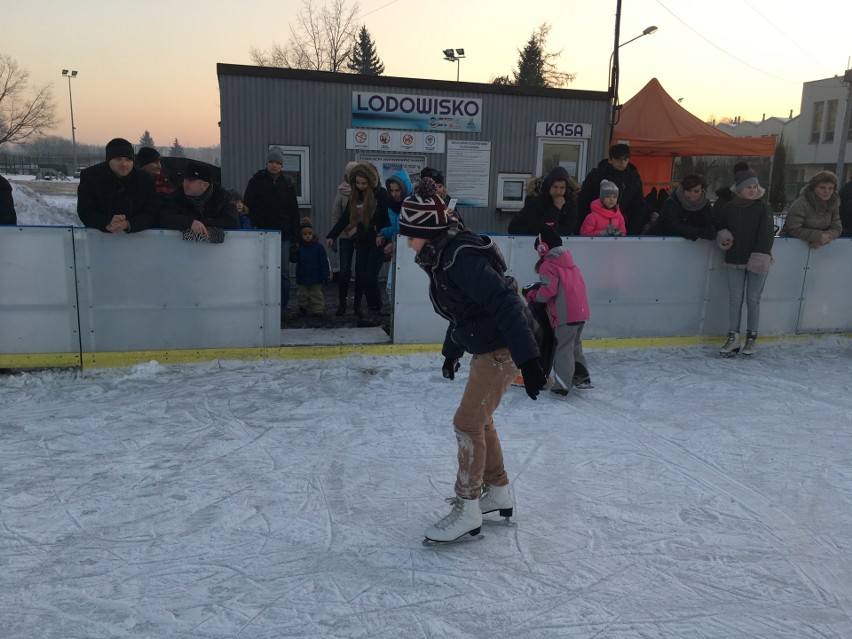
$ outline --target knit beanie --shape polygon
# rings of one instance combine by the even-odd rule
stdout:
[[[601,199],[608,195],[613,195],[618,196],[619,192],[617,185],[612,182],[608,180],[602,180],[600,187],[600,192],[599,196]]]
[[[114,138],[107,143],[106,148],[106,160],[108,161],[112,159],[122,157],[134,160],[134,152],[132,144],[124,138]]]
[[[279,148],[275,148],[270,150],[265,161],[270,162],[276,162],[283,165],[284,163],[284,154]]]
[[[562,246],[562,240],[552,225],[544,225],[533,243],[538,253],[543,256],[550,250],[556,247]]]
[[[307,228],[313,230],[313,227],[310,218],[306,216],[301,219],[300,227],[300,231]]]
[[[758,180],[753,171],[749,170],[744,171],[740,171],[735,174],[735,180],[734,191],[737,195],[746,187],[752,185],[758,185]]]
[[[447,231],[450,227],[451,221],[451,216],[447,214],[446,204],[437,196],[434,180],[428,177],[424,177],[414,186],[414,193],[405,199],[402,205],[399,222],[400,228],[400,235],[415,238],[432,239]]]
[[[136,162],[138,167],[143,167],[150,163],[158,161],[161,157],[159,153],[156,149],[149,147],[141,147],[136,154]]]

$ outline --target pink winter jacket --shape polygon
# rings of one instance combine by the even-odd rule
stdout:
[[[584,236],[600,236],[605,229],[611,224],[621,231],[622,236],[627,234],[624,219],[618,206],[614,210],[606,209],[599,198],[590,204],[590,211],[584,220],[580,229],[579,235]]]
[[[546,303],[551,326],[555,328],[560,325],[588,321],[590,314],[585,283],[579,268],[577,267],[569,250],[561,245],[550,250],[545,256],[539,270],[540,279],[542,283],[536,293],[535,301]]]

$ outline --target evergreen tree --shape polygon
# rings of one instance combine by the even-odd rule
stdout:
[[[552,26],[545,22],[533,33],[523,49],[518,51],[519,55],[517,70],[513,71],[513,78],[509,80],[508,76],[499,76],[493,80],[493,84],[540,87],[562,87],[575,79],[576,75],[558,71],[554,60],[560,56],[562,52],[550,53],[546,51],[546,41]]]
[[[785,175],[787,171],[787,162],[789,155],[789,150],[786,145],[782,135],[777,141],[772,166],[772,173],[768,196],[770,207],[773,212],[782,212],[787,204]]]
[[[143,134],[139,140],[139,146],[146,147],[155,148],[155,144],[153,139],[149,131],[145,130]]]
[[[352,72],[357,74],[377,76],[384,72],[384,66],[377,54],[375,45],[366,27],[362,26],[358,33],[350,54],[350,61],[347,65]]]
[[[185,152],[184,147],[180,144],[178,139],[176,137],[169,151],[169,155],[172,157],[185,157]]]

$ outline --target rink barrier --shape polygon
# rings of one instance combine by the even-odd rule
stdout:
[[[280,238],[277,232],[228,231],[223,245],[184,242],[177,231],[156,230],[117,236],[75,227],[0,227],[0,368],[32,368],[64,366],[88,368],[122,366],[154,360],[169,363],[233,359],[255,360],[342,357],[354,354],[401,354],[439,351],[447,325],[430,307],[427,275],[413,262],[413,252],[400,242],[395,266],[393,337],[385,344],[288,346],[279,325]],[[690,242],[681,238],[571,238],[565,240],[586,280],[592,316],[583,333],[587,346],[607,348],[715,344],[727,330],[727,291],[721,252],[709,241]],[[852,242],[844,237],[815,252],[794,238],[776,238],[772,266],[761,303],[761,338],[816,333],[847,333],[852,331],[852,305],[845,280],[852,271]],[[537,258],[530,237],[493,236],[520,285],[538,280],[532,268]]]

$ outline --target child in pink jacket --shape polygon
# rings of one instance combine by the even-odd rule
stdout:
[[[580,269],[576,265],[570,252],[562,246],[562,240],[552,226],[545,226],[535,241],[535,247],[540,257],[535,269],[541,279],[541,286],[527,294],[527,302],[545,302],[550,322],[554,330],[557,342],[553,365],[554,383],[550,391],[561,397],[567,397],[573,384],[579,388],[591,388],[586,359],[583,351],[581,337],[584,324],[590,317],[586,288]]]
[[[626,226],[618,205],[619,188],[612,182],[604,179],[600,185],[600,198],[591,202],[590,211],[582,223],[579,235],[584,236],[626,236]]]

